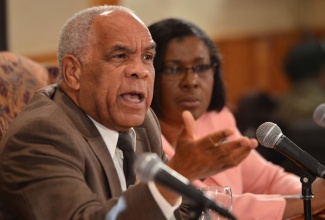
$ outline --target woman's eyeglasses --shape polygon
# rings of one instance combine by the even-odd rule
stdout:
[[[216,67],[218,65],[216,64],[200,64],[190,67],[176,66],[166,66],[162,71],[162,73],[161,77],[166,80],[179,80],[184,78],[190,71],[195,74],[197,74],[200,78],[204,78],[210,75],[214,75],[214,71],[209,71],[212,69]]]

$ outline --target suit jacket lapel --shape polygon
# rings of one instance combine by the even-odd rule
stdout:
[[[147,138],[147,133],[145,128],[141,127],[134,127],[134,129],[136,133],[136,154],[139,155],[145,152],[151,152],[149,140]]]
[[[58,103],[67,114],[75,125],[78,130],[82,133],[86,141],[88,142],[94,153],[100,162],[104,170],[109,183],[110,191],[113,197],[118,196],[122,193],[122,191],[117,172],[112,159],[105,143],[97,129],[93,123],[87,115],[81,110],[78,107],[61,89],[57,88],[56,87],[57,91],[53,99]]]
[[[121,195],[122,191],[121,184],[120,186],[119,178],[112,159],[110,154],[101,136],[97,137],[85,137],[85,138],[89,144],[95,154],[102,165],[104,170],[105,170],[106,176],[108,180],[112,197],[116,197],[120,195]]]

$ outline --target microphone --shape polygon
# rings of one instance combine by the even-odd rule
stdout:
[[[229,212],[225,209],[219,206],[212,200],[205,196],[203,192],[192,185],[189,180],[180,174],[163,163],[157,154],[151,153],[144,153],[137,158],[134,165],[136,174],[139,178],[141,182],[155,181],[169,188],[175,192],[180,194],[194,201],[203,208],[211,209],[221,215],[233,220],[237,219]]]
[[[321,104],[314,110],[313,114],[313,118],[315,123],[321,127],[325,127],[325,104]]]
[[[265,122],[259,126],[256,132],[256,136],[259,143],[265,147],[269,148],[273,148],[283,154],[311,174],[318,177],[325,178],[325,167],[321,164],[314,158],[306,152],[300,148],[289,139],[283,135],[281,129],[275,124],[271,122]]]

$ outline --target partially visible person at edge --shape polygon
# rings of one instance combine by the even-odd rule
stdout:
[[[293,142],[298,146],[309,153],[313,157],[322,164],[325,164],[325,128],[317,125],[313,118],[313,114],[316,108],[321,104],[325,102],[325,41],[314,38],[306,38],[299,42],[290,49],[286,55],[283,64],[284,76],[288,79],[291,85],[288,91],[275,99],[274,100],[275,107],[273,111],[269,111],[267,117],[277,124],[278,124],[284,134]],[[294,163],[283,156],[278,156],[276,151],[268,148],[259,147],[258,150],[266,159],[271,161],[284,167],[286,171],[294,173],[299,176],[303,175],[304,171]]]
[[[122,151],[116,148],[119,133],[126,132],[133,140],[135,153],[152,152],[158,154],[161,159],[167,161],[161,145],[161,134],[157,119],[149,108],[153,94],[154,75],[153,60],[155,53],[155,45],[147,28],[139,18],[129,9],[118,6],[102,6],[83,10],[68,20],[61,31],[58,54],[60,77],[57,85],[51,85],[37,92],[31,101],[10,126],[3,138],[0,145],[0,219],[106,219],[153,219],[165,219],[182,218],[179,208],[182,198],[176,193],[154,182],[136,184],[132,187],[127,188],[123,171]],[[246,157],[255,145],[254,141],[246,138],[223,144],[217,148],[214,144],[234,133],[230,128],[216,131],[201,139],[195,139],[192,132],[194,120],[190,112],[183,113],[185,128],[179,138],[178,153],[168,162],[168,166],[182,174],[190,180],[200,179],[234,166]],[[236,155],[231,158],[220,153],[224,151],[231,151]]]
[[[240,138],[241,134],[236,127],[236,123],[232,114],[226,106],[226,98],[223,80],[221,74],[221,64],[220,55],[215,45],[201,29],[190,22],[178,19],[167,19],[155,23],[149,26],[149,30],[157,46],[154,66],[156,71],[154,95],[151,106],[159,120],[162,132],[163,148],[169,157],[173,158],[178,152],[179,135],[183,128],[182,115],[184,111],[190,111],[196,120],[194,136],[200,138],[212,131],[229,128],[236,130],[234,134],[226,139],[222,143]],[[301,184],[298,177],[283,171],[283,169],[263,159],[254,149],[238,166],[201,180],[197,180],[193,183],[198,187],[219,185],[220,186],[230,186],[233,193],[233,213],[240,219],[284,219],[303,214],[303,202],[300,198],[301,190]],[[313,190],[315,197],[312,201],[312,213],[319,213],[325,208],[325,180],[317,179],[313,184]],[[224,150],[223,155],[231,159],[231,152]],[[206,158],[208,164],[210,159]]]
[[[296,45],[290,49],[284,61],[284,71],[285,75],[291,83],[292,85],[290,90],[278,100],[277,109],[275,113],[274,113],[278,120],[284,125],[293,127],[300,123],[303,124],[313,120],[313,113],[317,106],[325,102],[325,42],[314,39],[306,39]]]

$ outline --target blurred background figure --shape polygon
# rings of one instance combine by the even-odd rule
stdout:
[[[308,39],[293,47],[288,54],[284,61],[284,68],[286,76],[290,81],[292,86],[290,90],[284,96],[279,99],[278,106],[276,113],[279,120],[289,126],[299,123],[304,123],[304,121],[312,121],[313,112],[318,105],[325,102],[325,42],[314,39]]]
[[[318,126],[313,120],[313,113],[317,106],[325,102],[325,42],[320,40],[310,38],[301,41],[290,49],[283,60],[283,66],[285,77],[289,80],[290,84],[289,90],[283,96],[274,96],[262,91],[256,91],[244,94],[238,101],[238,108],[235,115],[238,123],[238,127],[241,132],[248,136],[253,137],[259,125],[266,121],[270,121],[278,124],[284,134],[301,148],[310,154],[323,164],[325,164],[325,129]],[[259,146],[256,150],[267,159],[285,168],[285,170],[299,175],[303,172],[301,168],[285,157],[274,150]]]
[[[281,125],[284,134],[288,137],[301,148],[305,150],[323,164],[325,164],[325,128],[320,127],[313,121],[313,113],[317,106],[325,102],[325,42],[317,39],[307,39],[294,46],[288,53],[284,61],[284,69],[286,76],[291,83],[291,89],[283,96],[279,98],[274,118],[275,116],[277,119],[277,123]],[[284,160],[284,165],[286,169],[299,175],[301,174],[301,170],[291,163]]]
[[[250,137],[255,137],[256,130],[258,126],[267,121],[274,121],[273,115],[277,107],[277,103],[274,97],[264,91],[260,91],[254,90],[255,91],[248,92],[241,96],[238,100],[237,106],[237,110],[234,114],[237,122],[237,126],[243,135]]]

